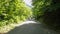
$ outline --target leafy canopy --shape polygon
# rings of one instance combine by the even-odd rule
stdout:
[[[22,21],[27,19],[30,15],[32,15],[31,9],[25,5],[26,4],[22,1],[24,0],[0,0],[0,26],[9,24],[10,23],[17,23],[18,21]]]
[[[60,0],[33,0],[33,7],[34,5],[33,10],[34,16],[36,20],[41,22],[47,25],[47,26],[51,26],[51,28],[58,29],[60,29],[59,26],[60,26],[59,22],[60,24],[60,15],[59,17],[60,13]]]

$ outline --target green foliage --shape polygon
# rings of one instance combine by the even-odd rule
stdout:
[[[60,0],[33,0],[33,7],[34,5],[33,12],[34,10],[33,14],[34,12],[34,16],[36,20],[41,22],[52,28],[56,29],[60,29]]]
[[[32,15],[31,9],[25,5],[26,4],[22,1],[24,0],[0,0],[0,26],[6,25],[10,23],[17,23],[18,21],[22,21],[27,19],[30,15]]]

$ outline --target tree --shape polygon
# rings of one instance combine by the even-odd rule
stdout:
[[[34,16],[36,20],[41,22],[49,27],[53,29],[58,30],[60,29],[60,15],[59,17],[60,13],[60,0],[33,0],[33,4],[34,8],[33,6],[34,13],[33,11],[34,15]]]
[[[30,8],[26,6],[24,2],[22,1],[24,0],[0,0],[0,26],[9,24],[10,23],[17,23],[18,21],[22,21],[27,19],[32,13]]]

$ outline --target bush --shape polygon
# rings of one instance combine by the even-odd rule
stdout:
[[[34,16],[36,20],[42,22],[42,23],[47,25],[49,27],[53,29],[58,30],[60,29],[60,0],[34,0],[36,1],[33,0],[33,4],[34,8],[33,7],[34,12]]]
[[[24,0],[0,0],[0,26],[9,24],[10,23],[17,23],[19,21],[23,21],[27,19],[32,13],[30,8],[26,6],[24,2],[22,1]]]

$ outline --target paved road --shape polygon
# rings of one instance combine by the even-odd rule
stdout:
[[[20,26],[15,28],[6,34],[60,34],[54,31],[49,29],[43,25],[42,24],[32,23],[27,23],[29,24],[24,24]]]

